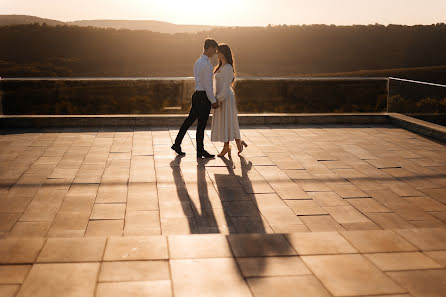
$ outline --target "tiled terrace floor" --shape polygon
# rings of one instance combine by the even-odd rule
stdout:
[[[194,153],[194,130],[184,141],[183,148],[189,155],[180,159],[169,148],[177,131],[166,129],[118,129],[4,130],[0,132],[0,296],[42,297],[57,296],[390,296],[444,296],[446,286],[446,147],[407,131],[389,126],[355,127],[330,126],[314,127],[292,126],[256,127],[242,129],[243,138],[250,145],[239,159],[234,151],[233,159],[197,160]],[[218,149],[206,138],[205,147],[216,154]],[[202,235],[183,235],[192,233],[221,233]]]

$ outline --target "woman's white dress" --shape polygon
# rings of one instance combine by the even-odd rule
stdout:
[[[214,76],[215,82],[216,98],[219,104],[219,108],[213,110],[212,126],[211,131],[211,141],[216,142],[218,141],[223,142],[233,141],[235,139],[240,139],[240,134],[237,109],[233,90],[231,86],[233,81],[234,76],[233,67],[229,64],[224,64]]]

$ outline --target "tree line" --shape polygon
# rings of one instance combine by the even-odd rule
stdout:
[[[202,51],[203,41],[207,36],[230,45],[235,56],[236,68],[239,76],[294,76],[362,71],[367,70],[415,68],[421,66],[424,72],[435,66],[446,65],[446,27],[444,23],[429,25],[408,26],[400,25],[361,25],[345,26],[321,25],[250,27],[226,27],[203,32],[168,34],[141,30],[105,29],[90,27],[41,25],[37,24],[0,26],[0,77],[73,77],[82,76],[129,77],[152,76],[192,76],[193,64]],[[445,70],[438,72],[437,82],[445,82]]]

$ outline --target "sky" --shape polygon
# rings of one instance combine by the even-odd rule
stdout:
[[[313,24],[331,24],[340,25],[363,24],[404,24],[408,25],[423,24],[446,23],[446,0],[299,0],[133,0],[0,0],[0,14],[23,14],[65,21],[100,19],[143,20],[155,20],[181,24],[215,25],[222,26],[260,26],[286,24],[290,25]]]

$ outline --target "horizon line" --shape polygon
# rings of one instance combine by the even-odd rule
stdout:
[[[284,23],[261,25],[217,25],[199,24],[175,23],[168,21],[152,19],[120,19],[116,18],[104,19],[87,19],[67,20],[63,20],[52,18],[33,15],[23,14],[0,14],[0,16],[20,16],[33,17],[66,23],[88,21],[149,21],[158,22],[181,26],[196,26],[219,27],[240,27],[244,28],[255,27],[264,27],[266,28],[270,26],[274,27],[277,26],[310,26],[314,25],[337,26],[372,26],[376,25],[387,26],[391,25],[408,26],[427,26],[441,24],[446,24],[446,21],[442,22],[422,23],[407,24],[399,23],[359,23],[345,24],[323,23],[303,23],[299,24],[295,23]]]

